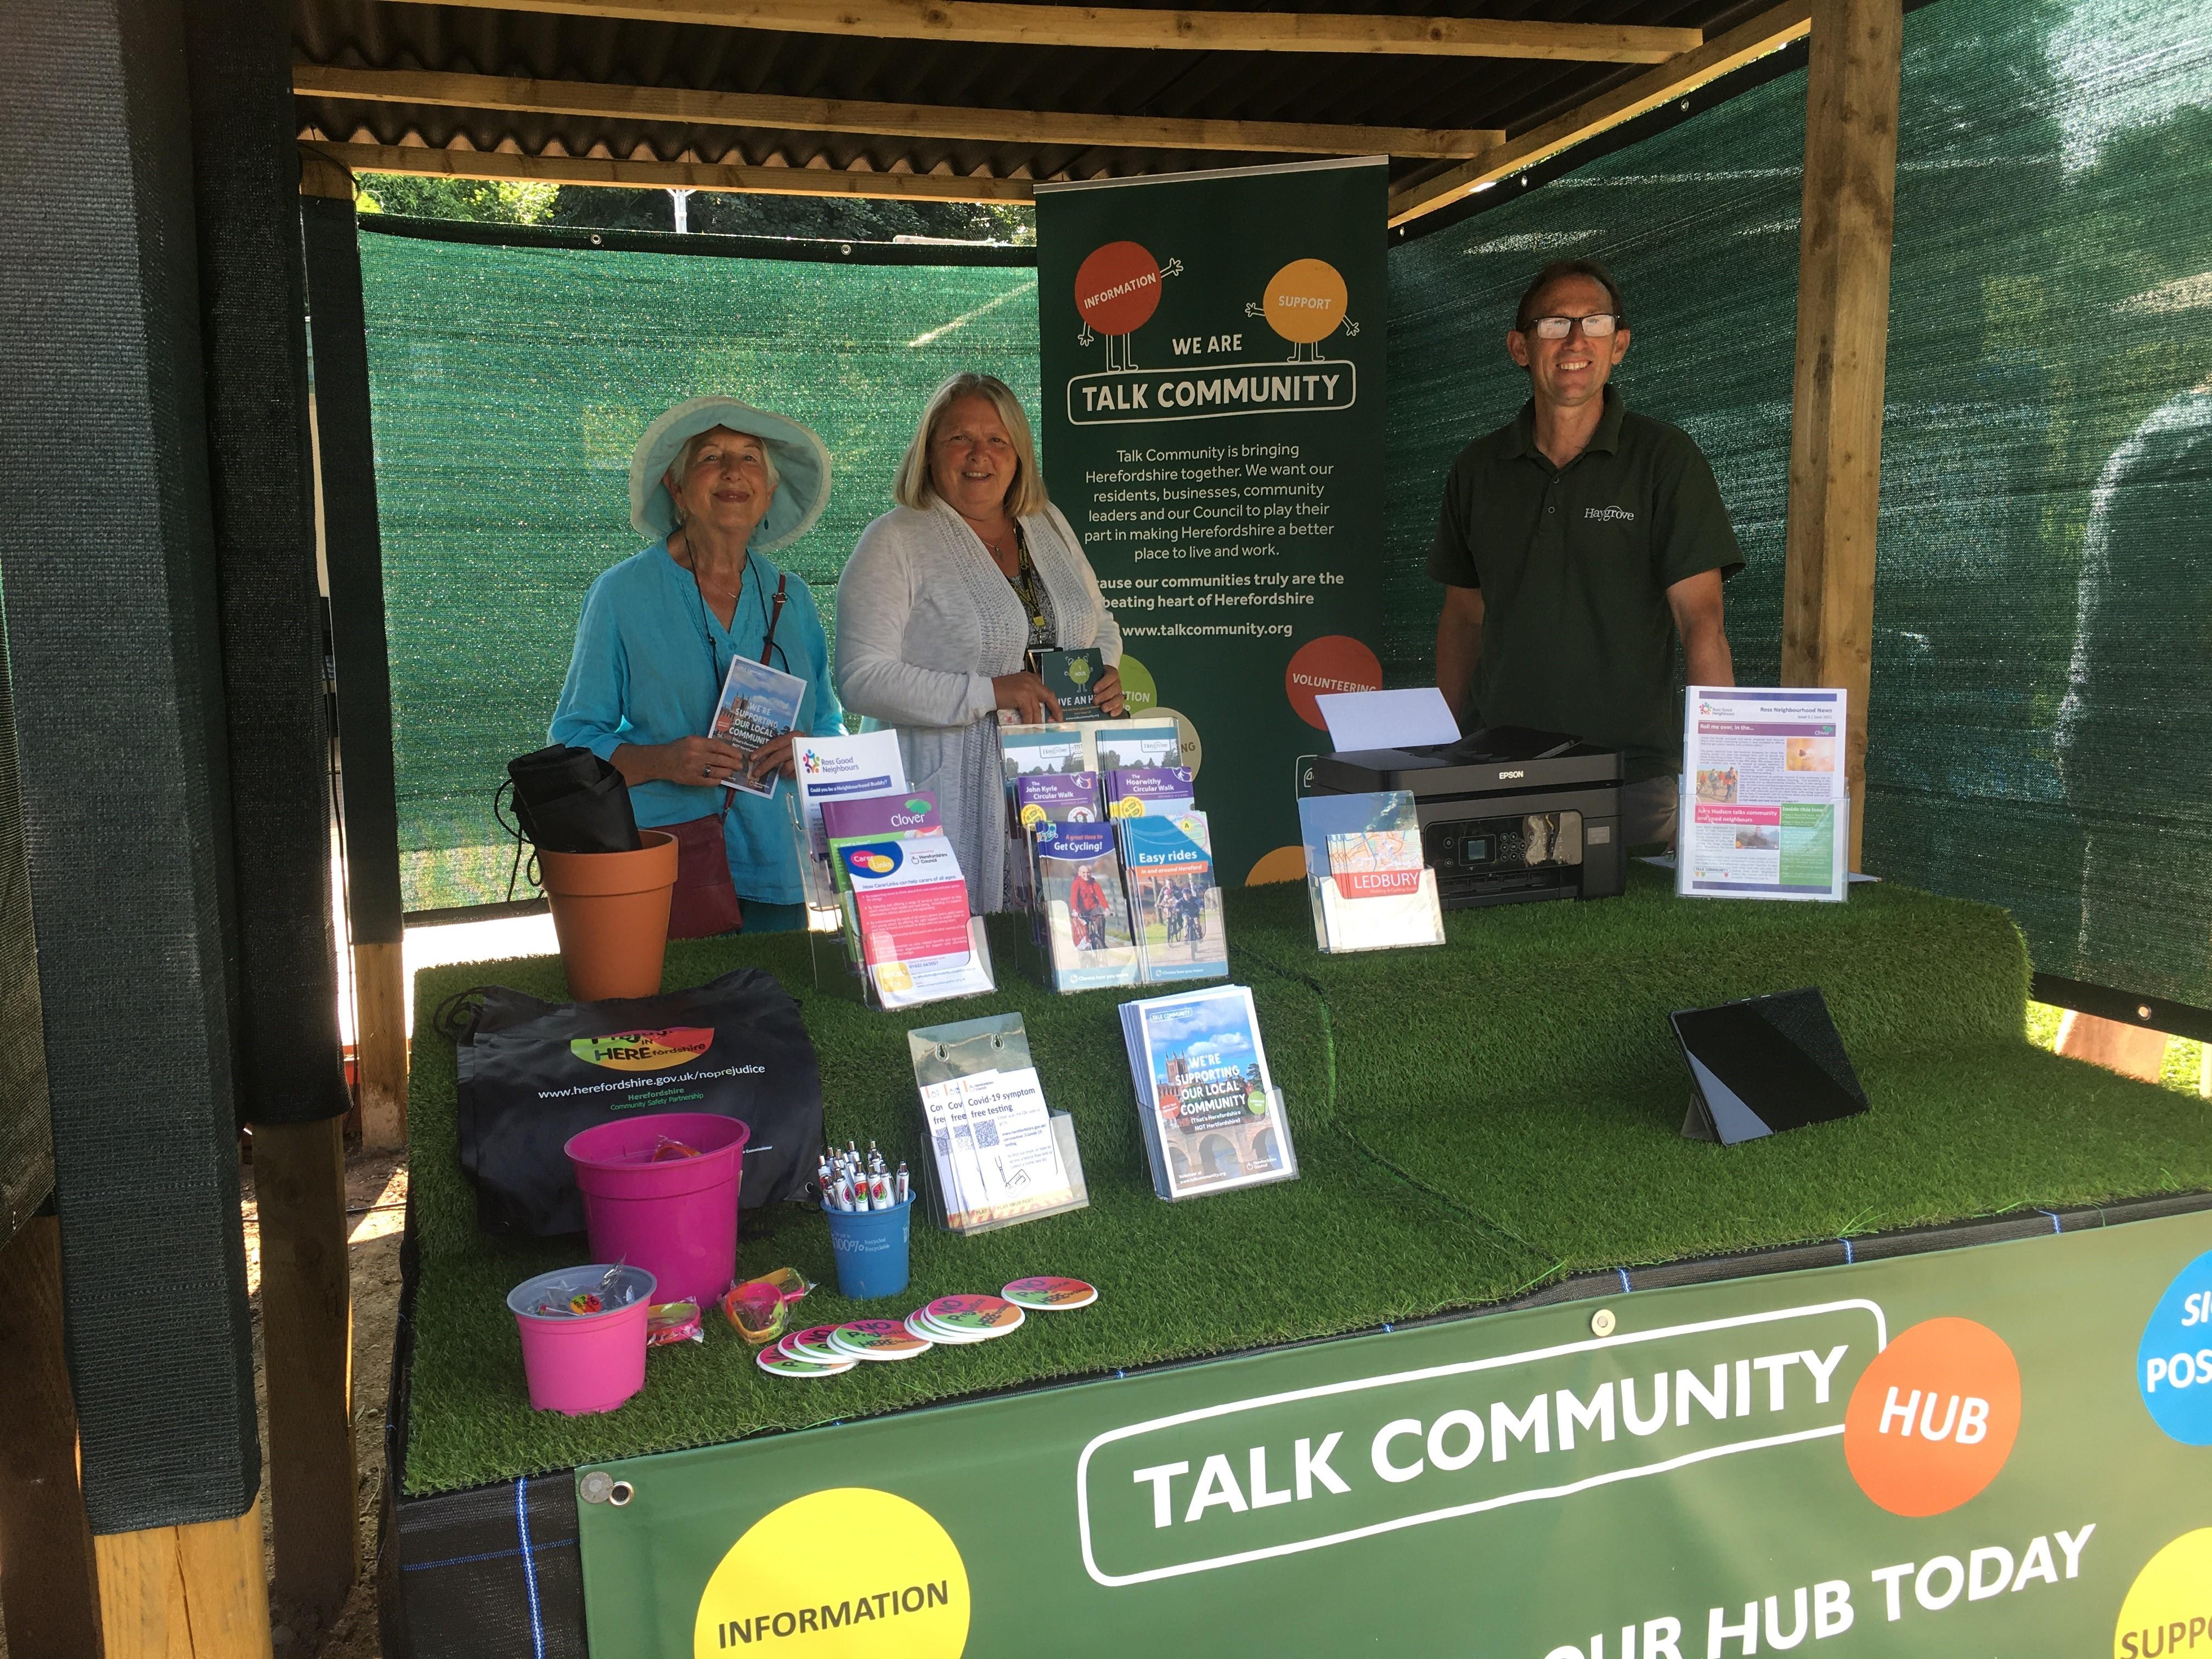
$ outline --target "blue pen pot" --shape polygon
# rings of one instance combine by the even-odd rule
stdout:
[[[892,1296],[904,1290],[908,1283],[909,1226],[912,1198],[892,1209],[849,1212],[827,1211],[840,1293],[849,1300],[862,1301]]]

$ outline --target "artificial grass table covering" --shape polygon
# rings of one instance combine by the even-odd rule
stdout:
[[[581,1241],[514,1244],[480,1234],[456,1152],[453,1050],[427,1018],[454,990],[494,981],[550,999],[566,995],[557,958],[449,968],[419,975],[410,1122],[419,1273],[404,1492],[417,1495],[593,1462],[737,1439],[1031,1382],[1341,1333],[1498,1301],[1566,1274],[1979,1216],[2212,1187],[2212,1140],[2201,1105],[2033,1048],[2022,1035],[2029,969],[2019,933],[2002,911],[1884,884],[1857,886],[1844,906],[1678,901],[1663,877],[1638,867],[1622,900],[1450,913],[1444,947],[1328,958],[1314,951],[1304,890],[1295,884],[1227,895],[1232,978],[1251,986],[1301,1162],[1299,1180],[1168,1206],[1152,1196],[1115,1009],[1127,990],[1059,996],[1021,977],[1001,948],[999,994],[892,1015],[813,989],[805,937],[789,933],[672,945],[665,984],[696,984],[742,964],[768,968],[799,1000],[821,1060],[829,1131],[918,1163],[920,1115],[904,1046],[908,1028],[1020,1010],[1050,1104],[1073,1115],[1091,1200],[1088,1209],[963,1240],[915,1220],[910,1291],[887,1304],[840,1300],[823,1219],[794,1206],[739,1250],[741,1275],[793,1265],[820,1285],[797,1310],[809,1324],[902,1311],[932,1297],[1052,1272],[1096,1282],[1102,1300],[1074,1316],[1034,1316],[1012,1337],[805,1384],[767,1377],[716,1315],[704,1343],[654,1350],[644,1392],[612,1415],[572,1419],[529,1411],[506,1290],[532,1273],[583,1259]],[[1873,1104],[1864,1115],[1725,1150],[1678,1136],[1689,1087],[1665,1015],[1674,1009],[1814,983],[1822,987]]]

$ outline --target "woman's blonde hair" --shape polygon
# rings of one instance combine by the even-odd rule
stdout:
[[[1006,383],[994,376],[972,372],[957,374],[944,382],[932,395],[896,476],[893,495],[900,506],[925,510],[936,495],[931,483],[928,451],[939,422],[952,403],[977,395],[989,400],[1013,441],[1017,450],[1017,473],[1005,499],[1007,512],[1017,518],[1044,512],[1049,501],[1037,463],[1030,427],[1018,398]]]

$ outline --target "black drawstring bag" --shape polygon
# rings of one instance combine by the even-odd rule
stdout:
[[[818,1062],[795,1000],[764,969],[745,968],[701,986],[652,997],[556,1005],[503,987],[478,987],[448,1000],[434,1014],[434,1029],[457,1043],[459,1146],[463,1169],[477,1189],[480,1223],[493,1231],[544,1237],[584,1231],[583,1206],[563,1147],[574,1134],[615,1119],[661,1112],[708,1113],[740,1119],[750,1131],[743,1158],[739,1206],[747,1213],[801,1195],[823,1141],[823,1117]]]
[[[507,764],[514,812],[524,836],[538,849],[575,854],[635,851],[641,846],[627,786],[617,769],[586,749],[553,745],[511,760]]]

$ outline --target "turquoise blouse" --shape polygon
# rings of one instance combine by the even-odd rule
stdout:
[[[599,574],[586,593],[567,678],[549,729],[550,742],[587,749],[606,760],[623,744],[656,744],[707,732],[732,655],[758,659],[764,644],[780,568],[761,554],[752,553],[731,628],[726,629],[703,603],[691,574],[673,561],[663,539]],[[682,822],[717,811],[726,792],[732,804],[724,820],[726,846],[734,885],[741,897],[765,903],[797,904],[804,896],[787,825],[785,794],[793,785],[784,777],[767,800],[716,785],[685,786],[653,779],[629,789],[637,823],[643,828]],[[810,736],[842,732],[842,713],[831,684],[825,632],[809,587],[792,574],[769,662],[808,683],[797,730]]]

